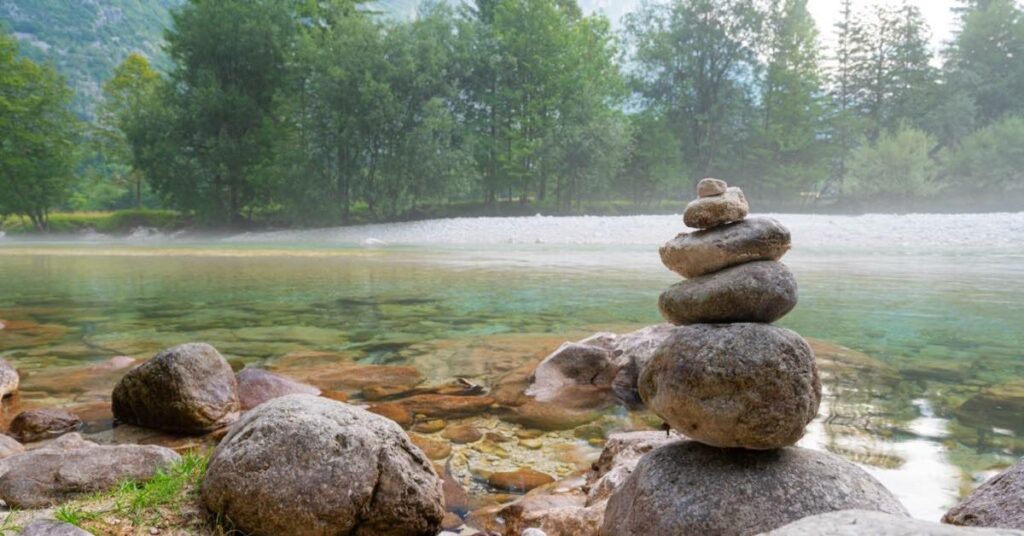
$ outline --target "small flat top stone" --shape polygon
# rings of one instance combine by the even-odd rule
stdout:
[[[726,182],[722,180],[711,178],[705,178],[700,181],[697,186],[697,194],[700,198],[716,196],[726,193],[728,186]]]

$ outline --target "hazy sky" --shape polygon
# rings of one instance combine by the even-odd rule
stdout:
[[[957,3],[953,0],[908,0],[920,8],[928,23],[931,31],[933,51],[940,51],[942,44],[950,38],[954,23],[954,17],[950,8]],[[838,17],[840,5],[840,0],[809,0],[809,9],[815,17],[824,42],[827,44],[831,42],[832,26]],[[615,21],[624,14],[633,10],[640,5],[640,0],[581,0],[581,5],[588,10],[600,9]],[[877,3],[900,5],[902,0],[854,0],[855,9],[860,10]]]

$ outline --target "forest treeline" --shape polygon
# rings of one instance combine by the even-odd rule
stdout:
[[[176,10],[165,40],[170,69],[159,73],[142,54],[128,56],[103,88],[104,99],[93,119],[81,120],[70,111],[71,93],[52,67],[20,58],[14,38],[0,35],[0,214],[20,214],[45,229],[50,210],[158,206],[176,209],[209,226],[257,221],[309,226],[392,220],[437,213],[437,207],[476,206],[491,213],[517,206],[533,212],[580,213],[595,203],[627,200],[634,212],[690,198],[694,182],[709,175],[727,179],[758,199],[758,210],[1022,210],[1024,194],[1024,11],[1015,0],[960,0],[955,35],[937,57],[930,52],[928,27],[917,7],[901,1],[857,11],[845,0],[835,28],[817,29],[804,0],[679,0],[646,3],[625,18],[618,33],[602,15],[584,15],[574,0],[474,0],[457,6],[429,2],[412,21],[395,21],[353,0],[191,0]]]

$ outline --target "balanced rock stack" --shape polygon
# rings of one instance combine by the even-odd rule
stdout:
[[[666,320],[680,326],[659,349],[640,377],[638,388],[644,403],[676,430],[709,446],[772,449],[791,445],[802,437],[805,427],[817,414],[822,391],[812,349],[796,332],[769,325],[792,310],[797,302],[797,284],[790,270],[778,261],[790,248],[790,232],[779,222],[769,217],[747,217],[749,206],[741,190],[716,179],[704,179],[697,187],[699,198],[685,207],[684,222],[700,231],[681,234],[660,249],[665,266],[687,278],[662,293],[658,304]]]
[[[878,481],[852,463],[834,455],[794,446],[818,411],[822,389],[813,353],[807,342],[794,331],[770,325],[793,309],[797,301],[797,286],[791,271],[778,261],[790,248],[790,232],[776,220],[764,217],[747,218],[749,206],[742,192],[717,179],[704,179],[698,186],[699,198],[686,206],[684,222],[698,231],[678,235],[659,251],[665,266],[687,278],[666,290],[658,301],[663,316],[675,325],[639,371],[636,389],[643,404],[688,439],[671,442],[647,453],[608,501],[600,536],[679,536],[721,534],[747,536],[769,531],[808,516],[843,510],[871,510],[906,516],[906,509]]]

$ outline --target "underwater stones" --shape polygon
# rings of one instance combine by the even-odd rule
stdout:
[[[232,423],[238,418],[240,407],[235,376],[229,364],[218,351],[206,343],[190,343],[167,349],[143,364],[129,371],[114,388],[112,399],[112,410],[116,418],[127,423],[174,433],[202,434]]]
[[[689,203],[684,212],[684,222],[686,226],[699,229],[707,229],[742,220],[748,215],[749,205],[742,191],[735,187],[729,187],[723,194],[706,197],[701,197]]]
[[[714,448],[694,441],[679,441],[655,449],[643,457],[626,481],[609,500],[600,534],[604,536],[642,536],[669,534],[681,536],[715,534],[752,535],[771,530],[811,515],[847,509],[873,510],[904,516],[907,512],[895,497],[870,475],[852,463],[832,454],[793,447],[764,451]]]
[[[1024,459],[1005,471],[988,480],[943,516],[943,523],[965,526],[1010,528],[1024,530]]]
[[[664,318],[674,324],[681,325],[703,323],[748,322],[770,323],[784,316],[794,308],[797,302],[797,284],[793,275],[785,265],[772,261],[758,261],[735,266],[710,274],[676,283],[659,297],[659,307]]]
[[[243,411],[251,409],[269,400],[292,394],[309,394],[318,397],[322,392],[313,386],[294,381],[289,378],[272,373],[265,370],[253,368],[246,368],[236,374],[239,400]]]
[[[494,404],[495,400],[487,396],[462,396],[427,394],[422,394],[395,401],[394,403],[402,406],[415,414],[431,417],[465,417],[477,415],[486,411]]]
[[[694,278],[733,266],[749,262],[767,260],[778,260],[791,248],[791,236],[789,230],[775,219],[767,217],[752,217],[734,223],[705,230],[688,233],[682,233],[661,247],[659,251],[663,264],[668,268],[686,278]]]
[[[725,194],[728,188],[727,183],[723,180],[711,178],[707,178],[700,180],[697,186],[697,193],[699,198],[711,197]]]
[[[441,460],[446,458],[451,454],[452,448],[450,443],[446,441],[431,438],[414,434],[409,434],[410,441],[420,449],[431,460]]]
[[[470,424],[460,424],[447,427],[441,434],[442,437],[456,444],[464,444],[473,443],[483,438],[483,435],[477,428]]]
[[[42,508],[63,502],[84,494],[107,491],[127,480],[143,482],[153,477],[158,471],[166,470],[181,459],[176,453],[168,448],[152,445],[97,445],[83,441],[79,437],[70,442],[64,441],[4,459],[3,463],[7,470],[0,479],[0,498],[10,506],[18,508]]]
[[[208,509],[230,520],[241,532],[290,536],[344,535],[423,536],[438,534],[444,514],[442,484],[431,463],[394,422],[354,406],[308,395],[291,395],[266,402],[241,417],[214,452],[201,487],[201,499]]]
[[[66,410],[55,408],[28,410],[20,413],[13,419],[10,425],[9,434],[22,443],[29,443],[49,439],[80,430],[84,425],[82,419]]]
[[[12,394],[18,390],[20,378],[16,370],[6,359],[0,358],[0,398],[4,398]]]
[[[527,468],[521,468],[514,471],[500,472],[495,472],[487,474],[485,478],[487,484],[496,489],[504,491],[515,492],[526,492],[555,481],[550,475]]]
[[[845,510],[835,512],[810,516],[767,533],[764,536],[860,536],[865,535],[884,536],[1024,536],[1024,532],[1015,530],[976,529],[956,527],[874,511],[858,510]]]
[[[373,404],[365,409],[371,412],[380,415],[395,422],[405,429],[413,424],[414,418],[413,414],[405,407],[397,404],[387,403]]]
[[[792,445],[802,437],[806,425],[816,416],[821,397],[821,386],[812,350],[801,337],[790,330],[762,324],[743,323],[720,325],[697,325],[680,327],[667,339],[641,374],[638,385],[640,394],[647,407],[680,432],[698,441],[718,447],[739,447],[753,449],[771,449]]]

